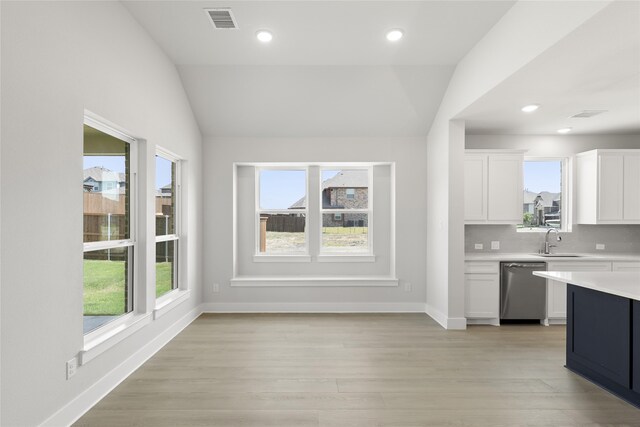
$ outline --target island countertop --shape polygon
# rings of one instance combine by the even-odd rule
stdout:
[[[565,272],[543,271],[534,271],[532,274],[548,279],[598,291],[635,300],[640,302],[640,272]]]

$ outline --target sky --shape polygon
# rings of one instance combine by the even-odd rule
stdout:
[[[524,188],[532,192],[539,193],[543,191],[546,191],[554,193],[561,193],[561,161],[524,161]]]
[[[121,173],[125,173],[125,160],[124,156],[84,156],[83,161],[83,168],[86,169],[91,167],[100,166],[104,167],[112,171]],[[171,162],[161,157],[156,156],[156,188],[158,189],[170,183],[171,183]]]
[[[287,209],[306,194],[306,171],[302,170],[260,170],[260,205],[261,209]]]

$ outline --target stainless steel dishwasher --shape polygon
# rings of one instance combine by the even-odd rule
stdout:
[[[546,263],[542,262],[501,262],[500,289],[500,320],[525,320],[542,319],[546,318],[546,279],[532,275],[533,271],[546,271]]]

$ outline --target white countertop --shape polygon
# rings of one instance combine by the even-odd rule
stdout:
[[[586,288],[639,301],[640,301],[640,272],[565,272],[543,271],[533,271],[534,275],[553,280]]]
[[[497,253],[481,252],[477,253],[469,252],[465,254],[465,261],[543,261],[550,262],[555,260],[558,261],[640,261],[640,254],[608,253],[580,253],[578,257],[565,257],[559,256],[545,257],[532,253]]]

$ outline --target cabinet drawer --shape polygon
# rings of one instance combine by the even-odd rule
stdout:
[[[640,271],[640,261],[638,262],[632,261],[634,262],[626,261],[621,261],[617,262],[613,262],[612,265],[612,271],[623,271],[621,272],[628,271],[626,272],[632,271],[630,272]]]
[[[611,262],[547,262],[547,271],[611,271],[612,266]]]
[[[466,261],[465,264],[465,273],[470,274],[499,274],[499,262],[492,262],[470,261]]]

